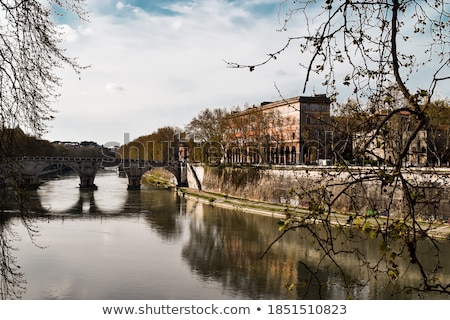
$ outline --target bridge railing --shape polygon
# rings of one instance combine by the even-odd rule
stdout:
[[[109,158],[97,158],[77,157],[53,157],[33,156],[22,156],[24,157],[20,157],[16,158],[16,160],[23,161],[92,161],[99,162],[108,161],[112,162],[117,161],[117,160]]]
[[[145,165],[161,167],[165,165],[170,166],[178,165],[181,161],[172,161],[166,162],[153,160],[133,159],[109,158],[101,158],[95,157],[97,158],[79,157],[56,157],[34,156],[24,156],[15,158],[18,161],[35,161],[58,162],[66,162],[71,161],[76,162],[85,161],[96,162],[100,162],[119,165],[121,163],[126,164],[133,163],[137,163],[140,165],[145,166]]]

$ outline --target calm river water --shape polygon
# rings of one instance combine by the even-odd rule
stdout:
[[[34,226],[39,230],[39,236],[32,242],[21,222],[16,219],[9,221],[22,240],[13,242],[17,250],[12,252],[21,268],[25,282],[22,299],[232,299],[345,299],[348,293],[344,288],[342,276],[330,268],[325,267],[317,273],[327,285],[320,290],[299,285],[290,291],[285,286],[294,283],[301,284],[310,280],[309,273],[296,262],[300,260],[313,267],[321,257],[311,245],[311,239],[304,238],[298,233],[294,233],[278,242],[263,259],[259,260],[260,255],[279,234],[276,218],[256,215],[219,208],[180,197],[175,192],[143,186],[141,191],[127,191],[127,181],[111,171],[104,171],[97,176],[95,182],[99,189],[95,191],[82,191],[78,189],[79,177],[69,176],[45,182],[33,196],[35,209],[50,211],[34,222]],[[367,286],[354,289],[352,293],[356,299],[372,299],[417,298],[406,294],[391,296],[392,291],[412,283],[417,277],[413,274],[399,281],[396,288],[385,281],[370,282]],[[358,266],[344,261],[343,266],[350,278],[357,279],[360,275]],[[360,245],[369,255],[378,253],[378,244],[367,241]],[[444,266],[444,272],[449,272],[449,261]],[[449,252],[449,244],[443,243],[444,249]]]

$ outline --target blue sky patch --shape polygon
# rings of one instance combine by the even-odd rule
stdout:
[[[255,16],[260,17],[268,16],[272,17],[274,13],[275,14],[278,13],[279,3],[280,2],[276,2],[272,3],[266,3],[256,4],[252,6],[252,11]]]
[[[151,0],[153,1],[145,0],[126,0],[128,1],[123,1],[124,4],[128,4],[134,7],[140,8],[144,11],[160,15],[176,15],[176,13],[168,9],[170,5],[182,1],[172,0],[156,0],[158,1]]]

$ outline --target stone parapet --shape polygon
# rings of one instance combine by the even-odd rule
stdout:
[[[192,179],[201,185],[202,190],[245,199],[302,208],[308,208],[319,203],[325,210],[327,205],[331,203],[334,211],[348,213],[370,214],[375,212],[382,215],[389,215],[393,217],[400,217],[407,212],[407,200],[402,188],[397,184],[391,184],[392,172],[378,168],[356,167],[349,171],[336,167],[287,166],[271,167],[254,166],[250,167],[211,167],[193,164],[192,169],[196,174],[196,178],[188,174],[188,180]],[[433,219],[445,220],[449,218],[450,212],[449,198],[450,190],[447,176],[448,172],[432,170],[407,171],[402,175],[417,186],[417,192],[428,200],[416,204],[416,211],[425,217],[429,215]]]

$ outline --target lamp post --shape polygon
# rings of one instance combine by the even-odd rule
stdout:
[[[301,101],[301,97],[299,97],[299,139],[300,157],[300,164],[304,164],[303,146],[302,143],[302,110]]]
[[[331,150],[333,150],[333,131],[326,130],[325,132],[324,130],[325,136],[325,144],[324,149],[325,147],[324,154],[324,158],[327,159],[328,159],[327,156],[327,138],[328,134],[331,134]]]

